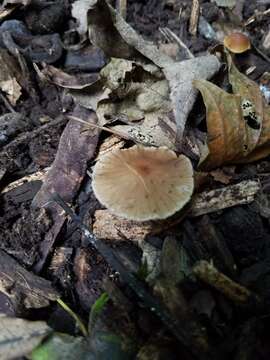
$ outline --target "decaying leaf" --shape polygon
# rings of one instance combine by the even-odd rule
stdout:
[[[80,74],[72,75],[65,72],[51,65],[44,64],[41,71],[36,65],[35,68],[41,79],[45,79],[50,82],[64,88],[73,89],[84,89],[95,83],[99,79],[99,75],[95,73],[87,74]]]
[[[198,57],[184,61],[166,65],[163,69],[165,76],[169,83],[170,89],[170,96],[173,106],[174,115],[177,128],[176,145],[178,149],[181,149],[181,144],[188,115],[193,106],[197,93],[193,86],[193,79],[209,79],[218,71],[220,64],[216,57],[212,55],[205,55],[207,56]]]
[[[117,120],[125,123],[125,125],[110,126],[110,129],[114,131],[124,138],[132,140],[136,143],[147,145],[166,146],[175,150],[175,144],[176,128],[172,110],[171,102],[169,98],[169,85],[162,72],[154,65],[149,65],[127,60],[112,58],[111,62],[101,71],[101,76],[107,91],[108,97],[98,101],[97,112],[100,125]]]
[[[7,97],[13,106],[14,106],[21,95],[21,87],[19,81],[20,81],[21,73],[19,66],[17,62],[6,50],[0,49],[0,66],[1,70],[0,75],[0,88],[3,92],[7,94]]]
[[[45,322],[41,321],[28,321],[23,319],[6,317],[7,316],[0,316],[0,356],[1,360],[7,360],[22,357],[29,354],[51,331],[51,330]]]
[[[85,35],[87,32],[87,13],[89,9],[93,2],[93,0],[76,0],[72,5],[72,17],[75,18],[78,24],[77,30],[78,32],[81,36]]]
[[[92,0],[92,5],[88,12],[89,36],[92,43],[99,47],[110,57],[118,57],[135,61],[135,62],[144,63],[149,60],[163,71],[164,77],[168,82],[170,90],[169,96],[172,102],[173,108],[173,112],[170,116],[175,122],[177,129],[174,140],[177,144],[177,148],[181,149],[183,133],[188,114],[194,103],[196,96],[196,90],[192,85],[193,79],[198,78],[207,79],[214,75],[219,68],[220,64],[216,57],[211,55],[196,58],[179,63],[174,61],[162,52],[153,44],[146,41],[136,33],[114,9],[104,0]],[[125,88],[126,94],[128,90]]]
[[[55,301],[59,295],[56,290],[54,290],[50,282],[26,270],[13,258],[0,249],[0,291],[6,294],[11,300],[16,311],[22,308],[34,308],[38,309],[49,305],[51,301]]]
[[[229,163],[240,163],[249,162],[263,157],[270,154],[270,136],[269,132],[270,120],[270,109],[265,103],[259,87],[256,83],[249,79],[238,71],[234,64],[229,60],[229,79],[234,93],[230,94],[219,88],[215,85],[205,80],[195,80],[193,85],[201,91],[206,106],[207,118],[208,143],[209,153],[199,166],[204,169],[211,169]]]
[[[32,0],[6,0],[8,1],[3,1],[3,2],[0,8],[0,20],[2,20],[4,19],[14,11],[18,6],[23,5],[25,5],[23,6],[29,5]]]
[[[176,150],[175,143],[175,138],[176,128],[175,124],[170,117],[169,114],[165,114],[159,113],[154,113],[146,114],[143,121],[139,124],[129,125],[117,125],[112,128],[126,135],[136,143],[147,145],[158,146],[165,146],[172,150]]]

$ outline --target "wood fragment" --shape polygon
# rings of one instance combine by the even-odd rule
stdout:
[[[148,233],[149,234],[153,229],[153,226],[151,222],[137,222],[124,219],[113,215],[107,210],[97,210],[95,213],[95,221],[93,227],[93,233],[97,238],[108,239],[112,241],[124,241],[128,240],[138,242],[142,241]]]
[[[3,194],[8,192],[14,189],[19,187],[24,184],[27,183],[35,181],[43,181],[46,175],[49,170],[49,167],[46,168],[29,175],[27,175],[15,181],[10,183],[3,189],[1,193]]]
[[[51,215],[54,224],[50,230],[46,235],[43,242],[40,245],[40,250],[41,256],[39,262],[35,265],[35,269],[38,273],[42,268],[53,245],[55,240],[65,221],[66,217],[61,208],[56,204],[52,202],[51,196],[56,190],[68,202],[72,202],[77,192],[86,173],[87,163],[94,155],[100,133],[95,129],[90,132],[86,132],[82,133],[83,125],[78,122],[73,121],[69,121],[61,137],[55,160],[49,171],[41,188],[33,200],[32,206],[38,208],[45,207]],[[74,111],[88,120],[96,124],[97,120],[95,112],[77,106]]]
[[[58,294],[52,287],[50,282],[42,278],[37,276],[26,270],[20,265],[10,256],[0,249],[0,291],[7,295],[11,300],[16,311],[18,312],[22,306],[26,308],[40,308],[48,306],[51,300],[57,300]]]
[[[112,151],[123,148],[125,144],[125,141],[114,135],[112,135],[105,139],[105,140],[100,146],[96,157],[96,161],[97,161],[102,157]]]
[[[200,12],[200,5],[199,0],[193,0],[192,4],[192,8],[191,13],[189,27],[189,31],[191,35],[196,36],[197,32],[199,18]]]
[[[127,0],[117,0],[116,4],[117,9],[122,17],[125,19],[126,19],[127,11]]]
[[[260,302],[260,298],[249,290],[243,286],[237,283],[222,273],[212,264],[204,260],[200,260],[193,268],[193,272],[198,278],[216,289],[222,293],[228,298],[234,302],[242,305],[256,302],[258,303]]]
[[[218,211],[227,208],[239,205],[247,204],[253,201],[255,196],[258,192],[260,188],[260,184],[259,181],[247,180],[233,185],[213,190],[203,192],[195,196],[193,200],[190,216],[194,217]]]

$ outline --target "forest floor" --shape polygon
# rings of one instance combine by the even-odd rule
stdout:
[[[225,162],[199,172],[197,165],[201,155],[189,141],[196,132],[207,134],[205,99],[198,93],[187,116],[183,152],[191,160],[196,172],[195,192],[201,196],[201,202],[188,204],[181,213],[163,222],[142,223],[125,220],[114,216],[99,203],[92,189],[91,172],[97,158],[112,150],[134,145],[134,140],[117,135],[117,126],[130,123],[111,113],[102,115],[112,127],[114,134],[93,127],[89,129],[71,118],[75,117],[97,124],[101,110],[92,106],[95,92],[100,80],[99,73],[110,61],[109,53],[90,43],[85,26],[88,1],[80,1],[78,22],[72,13],[72,1],[4,1],[0,13],[0,245],[0,312],[11,318],[23,318],[31,321],[42,320],[50,326],[51,331],[69,334],[78,352],[69,358],[136,359],[224,359],[258,360],[269,359],[270,297],[270,158],[266,156],[244,163]],[[270,92],[270,1],[236,1],[237,5],[231,8],[225,5],[234,1],[200,1],[196,19],[195,0],[128,0],[126,6],[126,21],[144,38],[156,44],[161,52],[175,61],[185,61],[188,55],[197,58],[210,52],[218,56],[221,66],[211,81],[227,92],[233,92],[228,77],[228,66],[220,49],[224,36],[236,31],[247,34],[252,44],[249,50],[232,58],[239,71],[257,84],[262,96],[255,99],[264,102],[265,114],[269,114]],[[81,339],[82,326],[65,310],[65,304],[87,324],[90,310],[107,292],[110,297],[94,321],[90,319],[88,336],[101,332],[118,335],[120,350],[114,347],[117,342],[96,340],[89,346],[92,355],[87,356],[73,339]],[[136,79],[141,78],[139,71],[150,71],[134,60],[133,67]],[[105,28],[110,15],[95,16]],[[70,216],[62,209],[68,204],[74,213]],[[119,9],[125,2],[120,0],[112,5]],[[118,48],[124,50],[116,43],[113,58],[117,57]],[[92,9],[89,15],[89,27],[95,29],[91,19]],[[127,69],[120,81],[128,81]],[[118,91],[116,104],[124,98]],[[155,63],[142,52],[148,63]],[[191,21],[196,29],[192,35]],[[89,228],[89,235],[82,224]],[[77,28],[79,18],[82,26]]]

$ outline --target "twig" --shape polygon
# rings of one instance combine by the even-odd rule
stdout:
[[[0,90],[0,97],[1,99],[4,103],[6,107],[9,111],[14,113],[16,112],[8,100]]]
[[[257,304],[261,302],[260,298],[249,290],[243,286],[235,282],[215,268],[214,265],[204,260],[200,260],[193,268],[193,272],[198,278],[216,289],[222,293],[228,298],[234,302],[241,305],[245,305],[257,303]]]
[[[191,13],[189,27],[189,32],[194,36],[196,36],[197,32],[199,18],[200,12],[200,5],[199,0],[193,0],[192,4],[192,8]]]
[[[185,43],[172,31],[168,28],[167,27],[163,28],[159,28],[159,30],[168,41],[174,41],[179,47],[183,49],[187,56],[187,58],[194,58],[194,57],[193,53],[189,50]]]
[[[270,9],[268,9],[262,12],[257,12],[249,18],[246,21],[244,25],[245,26],[247,26],[251,24],[257,20],[259,18],[265,16],[270,15]]]
[[[124,19],[126,19],[127,9],[127,0],[117,0],[117,5],[116,7],[119,12]]]

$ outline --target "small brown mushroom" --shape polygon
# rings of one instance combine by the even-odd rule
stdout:
[[[245,34],[238,32],[234,32],[224,38],[224,46],[231,52],[237,54],[242,53],[250,49],[251,48],[251,44],[249,39]]]
[[[174,152],[164,147],[157,148],[153,147],[145,147],[140,145],[136,145],[128,149],[118,149],[102,157],[95,166],[93,172],[93,190],[98,200],[116,215],[132,220],[143,221],[157,219],[165,219],[181,209],[190,199],[192,195],[194,186],[193,175],[193,169],[190,160],[184,155],[177,156]]]

